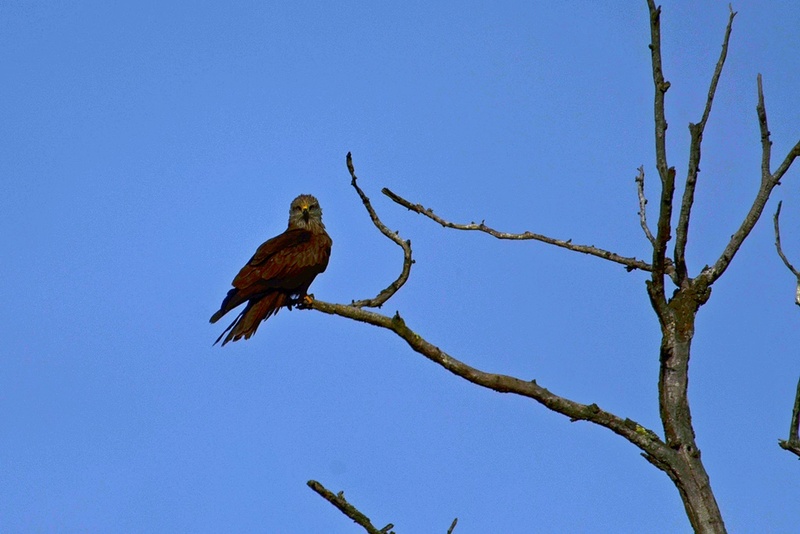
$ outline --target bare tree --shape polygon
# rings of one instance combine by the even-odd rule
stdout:
[[[346,304],[334,304],[316,300],[311,307],[324,313],[336,315],[389,330],[402,339],[415,351],[454,374],[481,387],[530,398],[573,421],[585,420],[610,430],[639,448],[644,458],[668,475],[678,489],[690,523],[696,532],[711,533],[725,532],[725,526],[696,443],[687,393],[690,356],[697,312],[710,299],[712,286],[724,273],[759,219],[772,192],[800,153],[800,140],[788,153],[773,172],[770,139],[761,76],[757,78],[757,119],[760,127],[762,155],[760,185],[748,213],[714,262],[693,275],[688,272],[686,254],[704,132],[726,58],[735,12],[730,11],[719,58],[712,75],[703,112],[698,122],[689,124],[690,145],[682,198],[678,204],[675,199],[676,169],[669,163],[666,139],[665,96],[670,86],[662,70],[660,10],[652,0],[647,0],[650,15],[652,76],[654,84],[654,120],[656,167],[660,183],[655,233],[648,228],[644,189],[645,171],[640,167],[636,180],[639,202],[639,222],[653,250],[650,260],[629,257],[593,246],[582,245],[530,232],[514,234],[493,229],[483,223],[460,224],[449,221],[420,204],[412,202],[386,189],[381,191],[396,203],[447,228],[487,233],[499,239],[518,240],[535,240],[623,265],[630,271],[637,269],[651,273],[645,287],[661,329],[660,364],[658,395],[663,434],[646,428],[635,421],[603,410],[596,404],[583,404],[552,392],[535,381],[482,371],[448,354],[413,330],[398,313],[388,316],[366,308],[379,308],[401,288],[408,278],[413,263],[411,244],[383,224],[359,185],[350,154],[346,157],[352,184],[377,229],[403,249],[404,258],[400,275],[375,297]],[[673,225],[673,209],[677,212],[677,223]],[[674,234],[674,247],[668,250]]]

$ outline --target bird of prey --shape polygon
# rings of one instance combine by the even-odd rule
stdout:
[[[297,197],[291,203],[288,227],[286,231],[262,244],[249,261],[240,271],[232,282],[233,287],[224,299],[219,309],[209,320],[214,324],[229,311],[246,302],[246,306],[231,324],[219,337],[214,344],[225,338],[222,345],[242,338],[249,339],[256,331],[260,323],[278,312],[280,308],[303,303],[308,304],[313,301],[307,292],[314,278],[326,269],[331,251],[332,241],[326,232],[322,220],[322,211],[315,196],[303,194]]]

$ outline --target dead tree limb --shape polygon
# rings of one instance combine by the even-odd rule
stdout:
[[[800,273],[789,261],[785,255],[782,248],[780,230],[779,219],[782,206],[782,202],[779,202],[776,212],[773,218],[775,237],[775,245],[779,256],[785,265],[795,277],[797,282],[796,287],[795,303],[800,307]]]
[[[325,488],[323,485],[316,481],[311,480],[306,483],[311,489],[333,505],[344,514],[366,530],[370,534],[394,534],[392,529],[394,525],[390,524],[381,529],[374,527],[368,517],[361,512],[344,498],[343,492],[335,494]]]
[[[797,436],[800,431],[800,380],[798,382],[792,414],[788,440],[779,440],[780,447],[795,454],[800,457],[800,437]],[[775,245],[779,256],[785,265],[795,277],[797,281],[796,286],[796,296],[795,303],[800,306],[800,273],[789,261],[782,250],[779,219],[782,206],[782,202],[779,202],[773,218],[775,238]]]
[[[662,63],[660,26],[661,7],[656,7],[653,0],[647,0],[650,17],[651,42],[650,44],[652,73],[654,84],[654,117],[656,165],[661,182],[661,191],[659,205],[659,214],[656,226],[655,244],[653,248],[651,278],[648,288],[652,304],[661,318],[666,307],[666,298],[664,282],[667,243],[671,240],[671,222],[675,184],[675,169],[668,164],[666,145],[666,133],[668,126],[665,114],[665,95],[671,85],[664,77]]]
[[[379,308],[403,286],[409,277],[411,268],[413,264],[411,244],[410,240],[404,240],[400,237],[398,232],[393,232],[381,222],[373,208],[369,199],[357,184],[357,178],[352,161],[352,157],[349,151],[346,157],[346,164],[351,177],[351,185],[356,191],[368,212],[373,223],[381,233],[403,249],[404,257],[401,272],[397,279],[390,283],[389,286],[372,298],[352,302],[351,305],[355,307],[375,307]]]
[[[757,78],[757,88],[758,94],[757,113],[761,135],[762,152],[761,181],[758,191],[751,207],[740,226],[734,233],[722,253],[713,266],[705,268],[697,278],[703,278],[703,283],[709,286],[719,278],[729,266],[731,261],[761,216],[772,191],[779,183],[794,161],[800,154],[800,140],[796,143],[773,174],[770,170],[771,164],[771,143],[763,91],[761,74]]]
[[[629,271],[637,270],[652,271],[652,266],[646,262],[632,257],[627,257],[590,245],[582,245],[573,243],[571,239],[566,240],[558,239],[527,231],[520,233],[512,233],[496,230],[486,225],[484,220],[480,223],[461,224],[448,221],[435,214],[433,210],[417,203],[413,203],[386,188],[382,188],[382,193],[396,203],[412,211],[425,216],[447,228],[469,231],[477,231],[485,233],[502,240],[534,240],[569,250],[593,256],[623,265]]]
[[[655,238],[651,232],[648,225],[646,215],[646,208],[647,200],[645,194],[645,176],[644,167],[640,166],[638,169],[638,173],[635,179],[637,186],[637,191],[639,203],[639,210],[638,214],[640,218],[640,224],[646,237],[652,246],[655,247]]]

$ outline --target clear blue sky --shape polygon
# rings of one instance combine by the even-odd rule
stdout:
[[[207,324],[237,271],[261,242],[285,229],[290,200],[302,192],[318,196],[334,243],[331,264],[311,288],[321,300],[343,302],[376,294],[400,269],[400,250],[376,232],[350,186],[344,156],[351,150],[363,186],[388,225],[413,241],[416,262],[409,283],[383,310],[399,310],[411,327],[458,358],[485,370],[534,379],[554,392],[607,409],[661,432],[656,401],[658,326],[645,294],[645,274],[534,242],[510,243],[444,229],[391,203],[378,192],[385,186],[458,222],[481,221],[507,231],[529,230],[646,258],[649,250],[638,223],[634,175],[645,164],[650,199],[656,197],[648,18],[641,2],[282,2],[136,2],[3,2],[0,6],[0,281],[3,339],[0,362],[0,532],[361,532],[358,528],[304,485],[310,478],[344,494],[380,527],[391,520],[399,533],[444,532],[457,515],[457,534],[500,532],[689,532],[688,521],[673,484],[618,436],[586,423],[572,423],[528,400],[478,389],[430,363],[385,331],[311,311],[280,312],[247,342],[211,347],[223,325]],[[800,167],[785,178],[761,221],[699,315],[689,390],[699,445],[731,532],[792,532],[797,530],[800,464],[776,443],[785,437],[800,364],[800,309],[793,305],[794,281],[775,255],[770,218],[778,199],[784,199],[785,251],[800,264]],[[715,260],[750,205],[759,180],[760,146],[755,112],[757,72],[763,73],[776,165],[800,135],[800,3],[740,1],[728,61],[708,128],[688,255],[692,272]],[[689,122],[699,120],[727,18],[727,2],[664,2],[663,29],[671,164],[685,175]]]

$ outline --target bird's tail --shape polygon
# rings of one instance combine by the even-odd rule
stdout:
[[[274,292],[266,295],[258,301],[250,301],[244,309],[216,340],[215,345],[225,337],[222,346],[231,341],[236,341],[242,338],[249,339],[256,331],[261,322],[278,312],[280,308],[286,306],[290,301],[289,296],[281,292]],[[218,320],[224,313],[225,305],[224,307],[211,318],[211,322]]]
[[[215,323],[228,312],[242,303],[247,299],[242,299],[237,288],[232,288],[223,300],[218,311],[211,316],[210,323]]]

